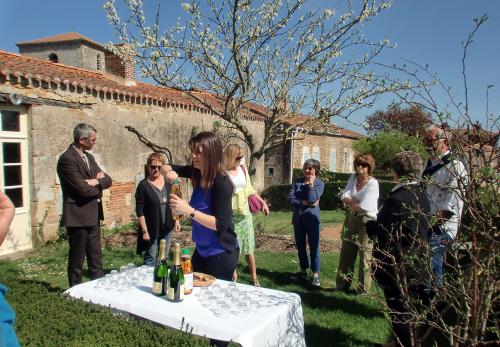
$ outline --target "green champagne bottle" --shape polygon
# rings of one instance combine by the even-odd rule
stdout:
[[[157,260],[154,271],[154,275],[152,289],[152,293],[157,296],[166,296],[166,287],[168,269],[166,257],[166,240],[160,240],[159,250],[158,251]]]
[[[170,271],[168,278],[167,295],[167,300],[174,302],[181,302],[184,298],[184,276],[183,271],[181,265],[181,252],[179,243],[174,243],[174,260],[171,266]]]

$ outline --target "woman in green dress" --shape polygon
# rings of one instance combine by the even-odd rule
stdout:
[[[252,216],[248,204],[248,196],[253,195],[261,202],[261,211],[266,215],[270,212],[267,204],[254,189],[249,176],[248,171],[243,162],[244,157],[243,150],[238,144],[229,144],[225,149],[224,154],[226,167],[230,178],[235,188],[232,199],[233,220],[240,247],[240,254],[244,253],[248,267],[252,277],[252,282],[254,286],[261,287],[257,276],[254,253],[255,245],[254,229]],[[235,269],[233,280],[237,280],[237,274]]]

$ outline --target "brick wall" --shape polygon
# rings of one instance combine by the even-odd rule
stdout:
[[[112,186],[109,190],[109,194],[104,196],[104,202],[106,214],[105,219],[106,224],[110,227],[126,224],[131,221],[132,207],[131,209],[132,196],[135,190],[135,182],[128,182],[120,183],[114,181]]]
[[[106,70],[108,73],[116,75],[122,77],[127,81],[135,81],[135,62],[133,54],[130,54],[123,58],[123,59],[111,52],[106,52],[105,56],[105,60]],[[121,46],[120,44],[116,46]]]

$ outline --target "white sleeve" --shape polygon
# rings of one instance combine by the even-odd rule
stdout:
[[[351,197],[351,191],[352,191],[354,186],[354,182],[355,174],[352,174],[349,178],[347,183],[344,189],[341,193],[341,197],[340,195],[341,200],[345,199],[346,198]]]
[[[376,214],[379,195],[379,187],[377,179],[372,179],[367,182],[367,186],[362,193],[357,196],[359,203],[359,207],[363,209],[366,212],[375,212]]]

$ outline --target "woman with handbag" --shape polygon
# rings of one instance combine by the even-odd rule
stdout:
[[[360,259],[358,273],[359,285],[357,289],[358,293],[364,294],[369,292],[371,285],[371,266],[373,243],[368,237],[363,219],[365,217],[372,219],[376,219],[377,211],[377,203],[379,196],[379,188],[378,181],[371,175],[375,167],[375,160],[371,154],[364,154],[355,156],[354,163],[355,173],[351,175],[345,188],[341,195],[341,199],[348,208],[346,219],[342,233],[342,241],[339,264],[336,280],[336,284],[337,290],[346,291],[350,288],[352,280],[356,258],[359,252]]]
[[[253,220],[251,212],[261,211],[266,215],[270,212],[267,204],[253,188],[247,169],[243,161],[244,157],[242,148],[236,144],[230,144],[225,147],[224,154],[226,167],[229,176],[235,188],[232,199],[232,208],[233,212],[232,216],[241,251],[245,256],[252,279],[253,286],[260,287],[259,281],[257,277],[256,267],[254,254],[255,242]],[[237,273],[235,269],[232,280],[237,281]]]
[[[319,247],[320,229],[320,213],[319,202],[324,190],[324,182],[317,178],[320,168],[320,162],[314,159],[309,159],[304,162],[303,169],[304,176],[294,181],[288,195],[289,204],[293,206],[293,210],[292,223],[294,227],[294,233],[301,271],[294,276],[295,279],[306,279],[309,266],[309,262],[306,247],[306,238],[309,245],[310,255],[310,262],[312,273],[312,281],[311,283],[313,287],[320,287],[320,281],[319,277],[320,267],[320,251]]]

